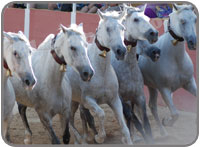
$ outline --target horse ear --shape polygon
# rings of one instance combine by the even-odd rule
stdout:
[[[139,9],[143,12],[145,12],[145,10],[147,6],[147,4],[145,4]]]
[[[194,6],[193,5],[189,5],[189,7],[193,12],[194,10]]]
[[[100,19],[104,19],[104,15],[103,14],[100,10],[99,8],[97,11],[97,12],[100,18]]]
[[[174,10],[177,11],[181,8],[175,3],[173,5]]]
[[[78,25],[78,29],[82,31],[83,31],[83,23],[81,23]]]
[[[25,34],[21,31],[18,31],[18,34],[24,35]]]
[[[3,31],[3,36],[7,38],[12,44],[14,40],[14,39],[11,35],[6,32]]]
[[[61,24],[60,23],[60,27],[63,32],[64,33],[68,35],[66,36],[70,36],[71,34],[71,33],[70,29],[69,29],[63,25]]]
[[[63,32],[64,34],[67,30],[67,29],[64,25],[60,24],[60,28]]]
[[[124,9],[128,9],[128,5],[124,3],[122,4],[124,5],[122,5]]]
[[[125,16],[127,10],[126,9],[124,10],[119,14],[118,19],[122,20],[121,19]]]

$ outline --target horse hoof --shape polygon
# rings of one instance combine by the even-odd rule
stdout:
[[[143,138],[137,135],[133,136],[132,139],[133,143],[135,143],[139,142],[143,140]]]
[[[57,139],[55,140],[54,141],[53,139],[52,144],[61,144],[59,140]]]
[[[160,133],[162,137],[167,137],[168,135],[168,131],[167,133],[166,129],[162,128],[161,130],[160,128]]]
[[[131,139],[132,138],[128,138],[128,139],[124,137],[122,137],[122,143],[125,144],[132,145],[133,143]]]
[[[86,139],[88,143],[89,142],[92,142],[94,139],[94,137],[90,135],[88,135]]]
[[[24,139],[24,144],[32,144],[32,140],[28,138]]]
[[[103,137],[99,137],[99,135],[95,135],[95,141],[100,144],[102,144],[104,142],[104,138]]]
[[[173,116],[171,117],[173,118],[165,118],[162,120],[162,124],[165,126],[172,127],[175,122],[178,118],[178,114]]]

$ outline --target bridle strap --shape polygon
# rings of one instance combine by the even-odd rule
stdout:
[[[184,38],[176,35],[172,29],[171,30],[170,23],[170,19],[169,17],[168,24],[168,30],[171,36],[176,40],[180,42],[184,41]]]
[[[54,59],[58,64],[63,65],[67,65],[67,64],[64,59],[64,57],[59,57],[55,51],[54,46],[56,39],[57,35],[54,35],[56,36],[52,39],[51,44],[51,53]]]
[[[5,59],[3,59],[3,65],[6,70],[10,70]]]
[[[109,51],[111,50],[109,48],[102,46],[99,42],[97,38],[97,35],[95,38],[95,42],[98,48],[102,51],[110,52]]]

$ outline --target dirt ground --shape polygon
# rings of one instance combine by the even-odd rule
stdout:
[[[197,115],[194,113],[190,113],[181,111],[179,112],[180,116],[176,123],[175,123],[173,127],[166,127],[167,133],[168,131],[168,136],[166,137],[161,137],[159,131],[159,129],[155,122],[152,115],[151,114],[149,108],[148,110],[148,114],[150,121],[154,138],[155,140],[155,144],[189,144],[193,142],[195,140],[197,132]],[[118,124],[111,109],[106,105],[102,105],[103,110],[104,109],[106,116],[105,124],[105,128],[107,136],[104,143],[107,144],[121,144],[121,135]],[[27,115],[31,129],[33,133],[33,137],[32,138],[33,144],[50,144],[51,142],[48,136],[47,132],[43,127],[36,113],[33,109],[28,108]],[[23,144],[24,134],[24,128],[20,117],[19,114],[16,114],[11,124],[10,132],[10,136],[13,143],[16,144]],[[59,118],[57,115],[53,120],[53,126],[57,135],[60,139],[61,141],[62,136],[60,127]],[[167,108],[165,107],[159,107],[158,112],[161,119],[165,116],[169,116],[169,112]],[[81,132],[82,126],[81,124],[79,112],[76,112],[75,124],[80,133]],[[144,144],[144,140],[136,143],[137,144]],[[73,137],[71,137],[71,139],[70,143],[73,143]],[[96,121],[96,125],[98,124]]]

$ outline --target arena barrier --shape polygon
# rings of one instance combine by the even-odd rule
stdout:
[[[30,24],[29,39],[33,47],[37,48],[37,47],[45,38],[48,34],[53,33],[55,34],[59,32],[59,25],[62,24],[66,26],[70,26],[70,19],[71,15],[70,12],[65,12],[46,10],[30,9]],[[13,32],[17,32],[20,30],[24,31],[24,21],[25,11],[24,9],[6,8],[3,13],[3,29],[4,31]],[[192,112],[196,112],[198,107],[198,104],[197,97],[195,97],[188,92],[182,89],[178,89],[174,94],[174,103],[177,109]],[[81,23],[82,22],[83,23],[84,31],[86,35],[88,42],[92,42],[96,29],[98,25],[99,18],[97,14],[77,13],[76,16],[76,20],[77,24]],[[154,27],[159,31],[159,35],[163,34],[164,30],[163,25],[163,19],[159,19],[155,18],[157,19],[151,19],[151,22]],[[196,63],[197,59],[197,54],[196,56],[197,51],[191,51],[187,50],[191,58],[194,65],[195,75],[196,78],[196,73],[198,73],[196,69],[197,65]],[[159,94],[159,98],[158,102],[160,105],[164,105],[164,103]],[[145,86],[145,94],[147,98],[149,97],[147,88]],[[197,77],[196,80],[197,82]]]

